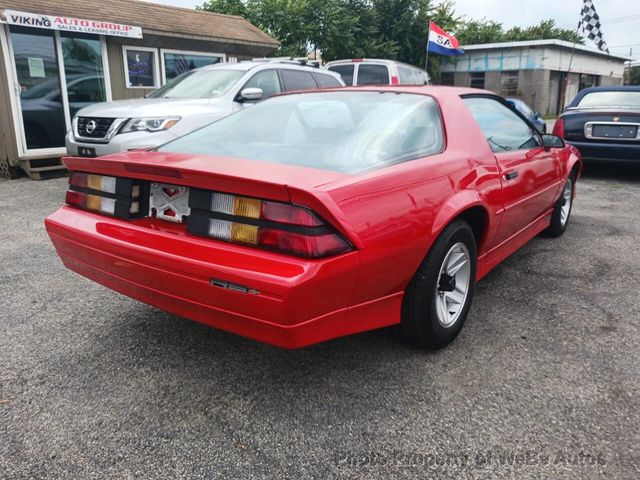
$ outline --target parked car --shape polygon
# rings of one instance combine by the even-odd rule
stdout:
[[[585,160],[626,161],[640,162],[640,86],[617,86],[615,87],[595,87],[582,90],[557,120],[554,126],[553,133],[564,138],[567,142],[578,148]]]
[[[46,228],[65,266],[118,292],[184,317],[281,347],[294,348],[362,331],[398,324],[406,338],[425,348],[442,348],[456,337],[469,313],[475,282],[541,231],[555,238],[567,229],[581,164],[578,152],[554,135],[541,135],[500,97],[482,90],[433,87],[410,88],[385,86],[320,90],[280,95],[152,150],[109,155],[97,162],[73,156],[64,160],[71,173],[65,205],[46,219]]]
[[[540,113],[536,112],[532,109],[523,101],[517,98],[507,98],[506,100],[517,110],[524,116],[533,124],[534,124],[539,131],[544,134],[547,130],[545,121],[542,117]]]
[[[425,85],[429,83],[429,78],[427,72],[411,65],[396,61],[381,59],[346,59],[329,62],[325,65],[325,69],[340,74],[346,85],[354,86],[359,85]]]
[[[298,61],[272,60],[217,64],[196,69],[183,73],[144,98],[95,104],[80,110],[72,121],[72,129],[65,135],[68,154],[92,157],[131,150],[155,147],[169,141],[280,92],[302,89],[336,87],[344,85],[338,74],[303,65]]]

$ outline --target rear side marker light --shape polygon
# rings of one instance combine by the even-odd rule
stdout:
[[[72,172],[69,181],[69,189],[66,195],[66,203],[72,206],[127,219],[139,217],[142,210],[140,204],[142,200],[142,185],[136,181],[131,179],[100,175],[77,172]]]
[[[189,199],[190,214],[187,221],[187,229],[192,234],[206,236],[236,244],[249,245],[311,258],[317,258],[345,252],[351,249],[350,244],[312,211],[304,207],[280,202],[195,189],[191,189]]]

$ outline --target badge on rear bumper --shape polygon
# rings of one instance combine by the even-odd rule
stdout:
[[[181,186],[152,182],[150,186],[150,191],[149,212],[150,216],[163,220],[179,223],[185,223],[190,213],[189,201],[189,188]]]

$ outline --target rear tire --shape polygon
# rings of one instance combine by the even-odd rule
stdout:
[[[456,220],[446,227],[436,240],[408,286],[403,300],[400,332],[405,339],[423,348],[433,350],[443,348],[454,340],[460,332],[470,309],[475,283],[477,267],[477,250],[475,236],[468,223],[462,220]]]
[[[560,198],[556,202],[552,215],[550,225],[547,229],[543,231],[543,235],[552,238],[556,238],[562,235],[566,230],[569,223],[573,202],[575,186],[575,175],[573,172],[568,178],[564,185]]]

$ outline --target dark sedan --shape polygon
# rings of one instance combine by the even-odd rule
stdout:
[[[564,138],[567,142],[578,148],[585,160],[624,161],[640,161],[640,86],[619,86],[615,87],[595,87],[582,90],[556,121],[553,133]]]

